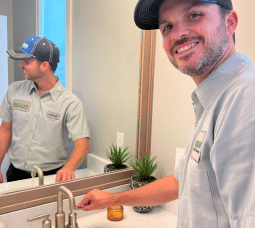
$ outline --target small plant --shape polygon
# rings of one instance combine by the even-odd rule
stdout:
[[[157,162],[155,165],[154,162],[156,158],[157,157],[154,157],[150,159],[150,156],[146,155],[142,158],[135,158],[135,159],[130,161],[129,163],[132,168],[134,168],[134,169],[138,175],[134,177],[134,180],[139,182],[148,183],[149,183],[155,180],[156,179],[152,176],[151,176],[157,167]]]
[[[110,146],[110,151],[106,151],[106,155],[108,159],[112,162],[111,166],[109,168],[116,170],[121,169],[123,169],[124,164],[130,157],[130,153],[128,152],[127,151],[129,147],[125,147],[123,150],[121,147],[119,148],[118,149],[116,145],[115,147],[113,143],[111,147]]]

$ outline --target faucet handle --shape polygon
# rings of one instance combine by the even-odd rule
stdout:
[[[69,219],[68,223],[66,227],[69,228],[78,228],[77,218],[77,214],[76,213],[71,211],[69,214]]]
[[[46,220],[43,220],[42,224],[42,228],[51,228],[51,222],[49,218],[50,214],[45,214],[43,215],[37,216],[32,218],[28,218],[27,220],[28,222],[36,220],[43,218]]]

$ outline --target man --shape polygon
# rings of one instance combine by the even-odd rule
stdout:
[[[77,206],[87,210],[101,209],[107,207],[116,205],[139,206],[159,205],[179,198],[178,227],[211,228],[244,227],[255,227],[255,165],[255,111],[254,107],[255,97],[255,68],[246,55],[236,52],[234,42],[234,35],[237,25],[237,14],[233,9],[231,0],[140,0],[135,11],[135,21],[137,26],[142,29],[159,29],[163,37],[163,46],[171,63],[182,72],[188,75],[193,79],[197,86],[196,90],[192,94],[196,119],[194,127],[187,142],[186,151],[177,168],[174,175],[165,177],[143,187],[120,193],[112,194],[96,190],[89,192]]]
[[[75,177],[74,171],[78,168],[88,153],[89,149],[88,139],[89,137],[89,130],[81,101],[73,94],[63,87],[59,79],[54,75],[59,59],[60,54],[59,50],[55,44],[46,38],[34,36],[27,39],[20,50],[6,52],[11,59],[17,60],[21,60],[20,67],[24,69],[25,80],[13,83],[9,88],[0,107],[0,117],[2,121],[0,129],[0,165],[6,153],[10,159],[11,163],[7,173],[7,181],[13,181],[27,178],[31,178],[31,171],[33,166],[36,165],[41,168],[45,175],[56,174],[56,182],[74,179]],[[66,158],[66,151],[68,147],[68,133],[72,137],[75,147],[69,159]],[[0,172],[0,183],[4,181]]]

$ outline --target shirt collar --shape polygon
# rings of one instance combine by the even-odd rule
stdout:
[[[235,53],[232,55],[226,60],[217,67],[214,71],[210,73],[206,79],[198,85],[198,86],[192,94],[192,99],[194,103],[200,102],[204,109],[209,109],[213,103],[216,99],[226,87],[234,76],[241,70],[245,67],[253,65],[252,64],[252,63],[246,55],[241,53]]]
[[[55,78],[57,78],[57,82],[56,84],[49,92],[53,101],[55,102],[59,96],[62,92],[63,88],[62,84],[58,77]]]
[[[46,96],[50,94],[53,101],[56,101],[59,96],[61,93],[64,87],[63,87],[61,82],[57,76],[56,75],[57,82],[55,86],[48,92],[47,91],[44,95]],[[35,83],[36,82],[31,81],[30,85],[29,86],[29,94],[30,94],[34,91],[32,90],[37,90]]]

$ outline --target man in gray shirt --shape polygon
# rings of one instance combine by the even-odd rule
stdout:
[[[54,75],[59,59],[60,54],[59,50],[55,44],[46,38],[34,36],[27,39],[19,50],[6,52],[11,59],[17,60],[21,60],[20,67],[24,69],[25,80],[16,82],[10,85],[0,107],[0,117],[2,121],[0,129],[0,165],[6,153],[10,159],[11,163],[7,173],[7,181],[13,181],[27,178],[31,178],[31,171],[33,166],[36,165],[41,168],[45,175],[56,174],[56,182],[74,179],[75,177],[74,171],[79,167],[89,151],[89,143],[88,145],[89,131],[86,119],[81,101],[73,94],[63,87],[59,79]],[[68,147],[68,134],[70,134],[75,146],[73,152],[68,160],[66,156],[66,151]],[[0,183],[4,180],[0,172]]]
[[[94,190],[85,195],[83,199],[77,206],[87,210],[101,209],[106,207],[118,205],[137,206],[152,206],[166,203],[179,198],[178,217],[178,227],[186,228],[190,227],[197,228],[227,228],[231,227],[242,228],[255,227],[255,144],[255,67],[245,54],[236,53],[235,47],[234,34],[237,27],[237,14],[233,9],[231,0],[140,0],[135,11],[135,21],[137,26],[142,29],[159,29],[163,38],[163,46],[171,63],[182,72],[188,75],[193,79],[197,86],[192,95],[196,120],[186,145],[186,151],[173,175],[155,181],[143,187],[120,193],[111,194],[98,190]]]

